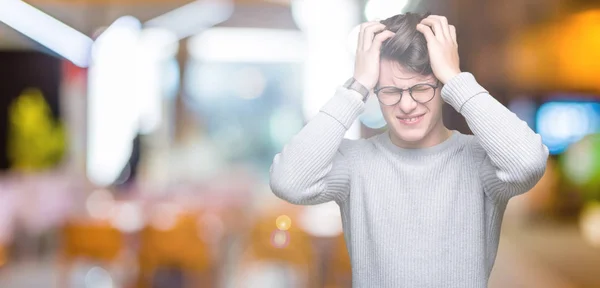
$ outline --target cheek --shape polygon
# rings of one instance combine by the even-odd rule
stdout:
[[[389,121],[391,119],[395,117],[394,109],[394,106],[387,106],[380,104],[380,107],[383,115],[385,119]]]
[[[430,115],[430,119],[435,120],[439,119],[441,116],[442,106],[443,102],[439,99],[436,96],[436,98],[429,103],[428,103],[427,107],[429,111]]]

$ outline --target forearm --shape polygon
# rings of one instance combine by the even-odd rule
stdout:
[[[343,141],[346,132],[364,108],[364,104],[354,91],[343,88],[339,88],[334,96],[320,111],[317,115],[308,122],[299,133],[292,138],[274,158],[270,171],[270,185],[275,195],[284,200],[297,204],[316,204],[343,198],[348,189],[349,175],[348,155],[344,155],[344,151],[340,151],[340,147]]]
[[[442,93],[442,97],[462,115],[481,146],[486,151],[486,156],[493,166],[497,178],[515,193],[524,192],[534,186],[544,173],[549,150],[542,142],[541,136],[535,133],[527,124],[489,94],[484,88],[479,85],[470,73],[461,73],[448,82]]]

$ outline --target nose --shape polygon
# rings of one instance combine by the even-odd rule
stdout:
[[[409,114],[417,108],[418,104],[418,103],[413,100],[408,91],[403,91],[402,94],[400,102],[397,105],[400,110],[403,114]]]

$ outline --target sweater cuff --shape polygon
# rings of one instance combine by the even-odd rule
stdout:
[[[342,124],[347,129],[349,129],[358,116],[364,111],[365,103],[361,99],[361,95],[357,92],[340,86],[336,91],[335,95],[320,109],[320,111],[334,118]]]
[[[466,72],[461,72],[446,83],[442,89],[441,94],[442,99],[453,107],[456,111],[460,113],[462,107],[467,101],[476,96],[483,93],[488,93],[488,91],[481,86],[476,80],[474,76],[470,73]]]

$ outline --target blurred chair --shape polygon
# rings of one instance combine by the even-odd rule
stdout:
[[[332,248],[329,255],[326,256],[325,288],[348,288],[352,287],[352,269],[349,255],[343,233],[333,239]]]
[[[279,215],[285,214],[294,219],[292,211],[285,213],[267,213],[267,215],[260,216],[252,226],[245,241],[243,258],[240,263],[238,281],[235,287],[249,287],[241,283],[248,279],[248,271],[258,272],[251,268],[261,264],[276,264],[278,268],[291,268],[294,274],[301,283],[293,283],[297,285],[285,287],[320,287],[316,262],[317,257],[312,240],[311,236],[292,223],[291,227],[285,232],[280,231],[278,237],[272,233],[279,231],[276,225],[276,220]]]
[[[153,281],[155,274],[160,271],[183,271],[185,287],[216,287],[217,280],[215,262],[212,257],[210,245],[201,239],[198,217],[195,213],[183,213],[178,215],[171,227],[160,229],[148,224],[141,232],[138,258],[140,271],[139,269],[138,288],[153,287],[160,285]],[[168,283],[166,287],[174,287]]]
[[[6,250],[6,246],[3,245],[5,244],[0,243],[0,270],[3,266],[4,267],[8,260],[7,252]]]
[[[70,274],[71,266],[79,259],[89,260],[98,263],[102,265],[109,266],[119,260],[119,258],[125,247],[125,242],[124,237],[120,231],[108,222],[104,221],[68,221],[63,227],[62,231],[61,272],[59,279],[61,285],[58,287],[66,287],[67,280]]]

